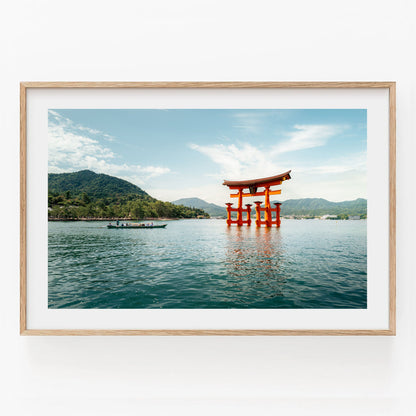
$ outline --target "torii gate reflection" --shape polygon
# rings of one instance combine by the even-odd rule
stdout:
[[[230,194],[230,198],[238,198],[238,208],[232,208],[233,203],[226,203],[227,207],[227,225],[236,224],[241,227],[244,224],[251,225],[251,204],[245,204],[246,208],[242,207],[244,197],[265,196],[264,208],[261,208],[261,201],[255,201],[256,207],[256,226],[260,228],[262,224],[270,228],[273,224],[280,228],[280,203],[275,203],[275,208],[271,208],[269,195],[276,195],[281,194],[281,190],[270,190],[271,186],[281,185],[283,181],[291,179],[290,170],[282,174],[264,178],[241,181],[232,181],[224,180],[223,185],[228,186],[230,190],[238,190],[238,193]],[[231,212],[237,212],[237,220],[231,220]],[[247,213],[247,218],[243,221],[243,212]],[[257,192],[259,187],[264,187],[264,191]],[[272,214],[274,212],[277,214],[273,221]],[[264,212],[264,221],[261,217],[261,212]],[[248,189],[248,193],[243,192],[244,189]]]

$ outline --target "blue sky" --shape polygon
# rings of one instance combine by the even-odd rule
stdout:
[[[188,109],[153,110],[117,109],[50,109],[48,120],[49,172],[70,172],[86,169],[119,177],[134,183],[156,198],[167,201],[188,197],[198,197],[207,201],[222,204],[228,201],[228,190],[222,184],[223,179],[238,180],[269,176],[292,169],[292,180],[283,183],[280,200],[295,198],[320,197],[333,201],[351,200],[360,197],[367,198],[366,185],[367,113],[365,109],[307,109],[303,110],[237,109],[202,110]]]

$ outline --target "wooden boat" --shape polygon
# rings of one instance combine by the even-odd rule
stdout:
[[[107,228],[112,229],[146,229],[161,228],[165,228],[167,224],[153,225],[153,224],[133,223],[123,223],[118,225],[114,225],[110,223],[110,224],[107,225]]]

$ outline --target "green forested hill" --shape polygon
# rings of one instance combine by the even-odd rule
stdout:
[[[139,187],[127,181],[108,175],[95,173],[87,169],[79,172],[55,174],[48,174],[48,215],[49,219],[122,218],[138,219],[151,218],[185,218],[208,217],[210,216],[201,209],[187,207],[157,200],[149,195]]]
[[[60,194],[69,191],[72,196],[79,196],[85,192],[93,201],[102,198],[115,198],[128,195],[138,195],[144,197],[150,197],[147,193],[137,186],[125,180],[105,174],[98,174],[89,170],[83,170],[78,172],[54,174],[52,173],[48,174],[48,192]]]

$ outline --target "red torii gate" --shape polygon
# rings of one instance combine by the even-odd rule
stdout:
[[[223,185],[228,186],[230,190],[238,190],[238,193],[230,194],[230,198],[238,198],[238,208],[232,208],[233,203],[226,203],[227,207],[227,225],[236,224],[240,226],[244,224],[251,225],[251,204],[245,204],[246,208],[242,207],[244,197],[265,196],[265,207],[261,208],[261,201],[255,201],[256,207],[256,226],[259,227],[263,224],[269,227],[275,224],[280,228],[280,203],[275,203],[275,208],[271,208],[269,196],[281,194],[281,190],[270,190],[270,186],[280,185],[283,181],[291,179],[290,170],[282,174],[264,178],[241,181],[230,181],[224,180]],[[237,212],[237,220],[231,220],[231,212]],[[247,213],[247,219],[243,221],[243,212]],[[276,216],[275,220],[272,219],[272,212],[276,212]],[[259,187],[264,187],[264,191],[257,192]],[[261,219],[261,212],[264,212],[264,220]],[[243,192],[244,189],[248,189],[248,193]]]

